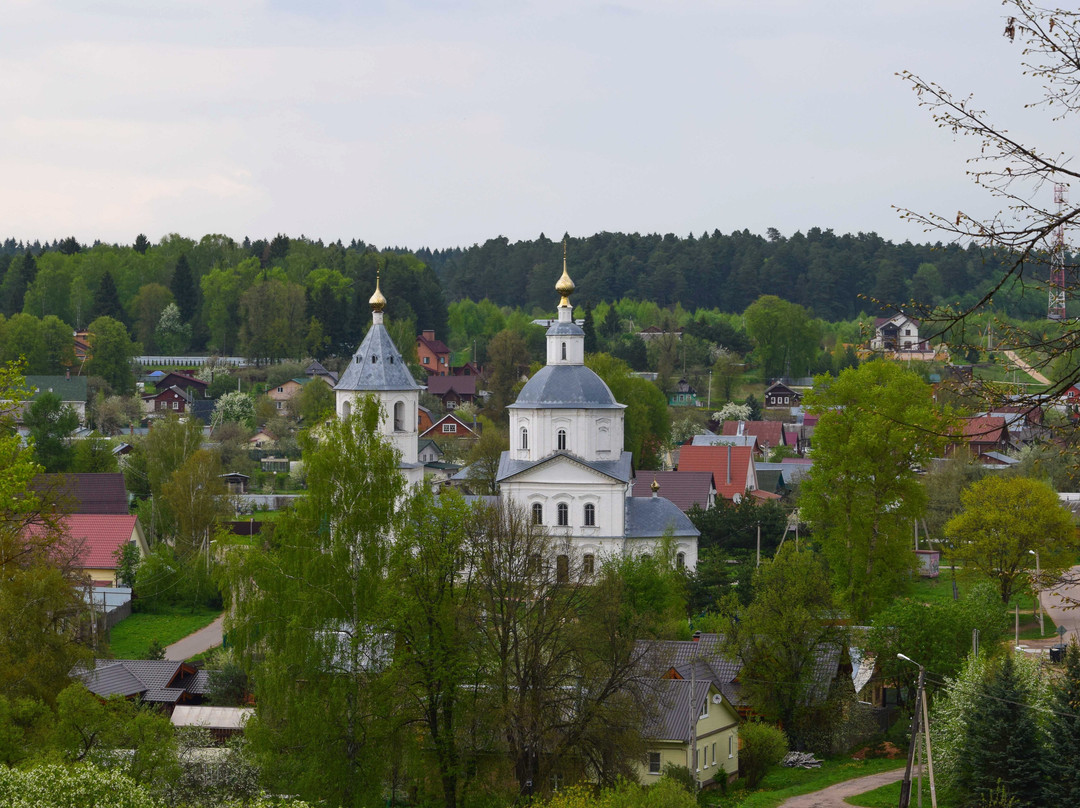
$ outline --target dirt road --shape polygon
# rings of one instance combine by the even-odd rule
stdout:
[[[853,796],[901,780],[904,774],[904,767],[895,770],[848,780],[815,792],[791,798],[782,803],[778,808],[850,808],[850,804],[844,802],[845,797]]]

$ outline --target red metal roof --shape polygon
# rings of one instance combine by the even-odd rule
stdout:
[[[93,569],[115,569],[117,565],[116,553],[118,548],[131,541],[135,536],[137,517],[133,514],[71,514],[63,519],[66,532],[76,544],[81,543],[82,547],[79,557],[80,567]]]
[[[771,449],[785,444],[783,424],[778,421],[725,421],[722,426],[722,435],[731,436],[739,434],[739,426],[742,425],[742,434],[749,435],[757,438],[758,444],[767,443]]]
[[[680,447],[679,472],[706,471],[713,473],[713,482],[718,494],[729,501],[737,494],[741,496],[746,492],[751,464],[753,460],[753,450],[749,447],[740,447],[727,445],[713,446],[688,446]]]

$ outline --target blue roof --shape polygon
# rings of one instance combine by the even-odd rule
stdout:
[[[625,538],[649,538],[663,536],[669,529],[674,537],[698,537],[700,533],[687,516],[675,504],[663,497],[658,496],[654,497],[629,497],[626,501],[626,515],[624,533]]]
[[[373,323],[351,360],[334,389],[344,391],[401,391],[422,389],[421,385],[416,382],[382,323]]]
[[[564,323],[557,321],[550,326],[546,332],[546,336],[584,336],[584,332],[582,328],[575,323],[571,322]]]
[[[625,406],[617,402],[605,382],[592,370],[582,365],[548,365],[541,369],[524,385],[517,398],[508,408],[530,409],[535,408],[594,408],[621,409]]]
[[[621,452],[619,459],[611,461],[589,461],[568,452],[563,451],[553,453],[537,461],[519,460],[511,459],[509,451],[505,451],[501,454],[496,480],[498,482],[549,462],[558,458],[565,458],[624,483],[631,479],[631,454],[625,451]]]

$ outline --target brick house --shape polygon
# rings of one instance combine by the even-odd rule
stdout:
[[[430,376],[445,376],[449,374],[450,370],[451,352],[448,346],[440,340],[436,339],[434,330],[424,330],[417,338],[416,350],[419,363]]]

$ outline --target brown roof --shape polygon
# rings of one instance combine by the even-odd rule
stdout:
[[[739,424],[743,427],[743,434],[756,437],[759,444],[766,443],[772,448],[785,444],[783,424],[778,421],[725,421],[722,426],[722,435],[731,436],[739,434]]]
[[[704,509],[709,507],[713,480],[712,471],[659,471],[657,472],[642,472],[636,479],[633,486],[633,497],[648,497],[652,495],[651,486],[654,478],[660,487],[657,494],[672,502],[682,511],[688,511],[695,504]]]
[[[962,436],[970,442],[984,443],[989,442],[996,442],[1003,437],[1002,432],[1007,438],[1007,427],[1005,418],[996,416],[978,416],[965,419],[962,424]]]
[[[429,376],[426,382],[429,393],[439,396],[452,392],[462,395],[476,396],[476,376]]]
[[[31,488],[44,499],[46,504],[59,506],[64,511],[87,514],[127,514],[129,510],[127,493],[122,473],[73,473],[69,474],[41,474],[34,479]]]
[[[451,352],[448,346],[440,340],[435,338],[427,338],[422,334],[417,337],[417,341],[423,343],[433,354],[449,354]]]

